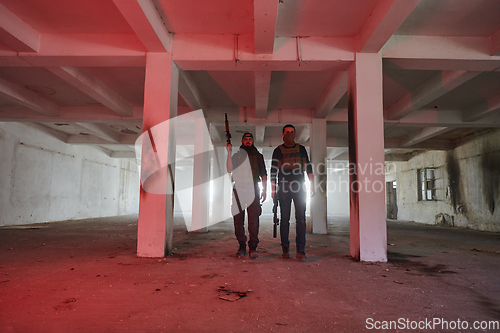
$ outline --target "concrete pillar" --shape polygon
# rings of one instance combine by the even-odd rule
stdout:
[[[174,199],[173,184],[175,177],[175,126],[168,120],[177,116],[178,92],[178,70],[171,58],[171,52],[165,53],[147,53],[143,118],[142,152],[141,163],[141,182],[138,229],[137,255],[141,257],[163,257],[172,253],[172,247]]]
[[[326,160],[326,119],[313,119],[312,120],[310,140],[310,156],[314,174],[315,196],[311,198],[312,233],[319,234],[327,234],[327,198],[326,187],[327,183]]]
[[[364,261],[387,261],[387,239],[385,209],[385,187],[384,142],[382,78],[382,59],[381,54],[359,53],[348,72],[349,149],[350,175],[350,252],[354,258]]]
[[[209,151],[211,142],[207,128],[206,121],[204,118],[196,118],[195,121],[194,156],[193,175],[193,191],[192,212],[191,231],[208,232],[209,212],[209,206],[208,206],[210,190],[210,166]]]

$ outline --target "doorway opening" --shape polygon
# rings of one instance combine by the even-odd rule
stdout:
[[[386,182],[386,192],[387,214],[387,218],[390,219],[397,219],[397,214],[398,210],[397,203],[397,185],[396,181],[392,181],[390,182]]]

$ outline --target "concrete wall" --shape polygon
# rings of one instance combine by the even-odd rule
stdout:
[[[500,133],[498,130],[473,139],[451,151],[430,151],[414,157],[407,162],[398,163],[397,184],[398,219],[433,224],[443,216],[448,219],[447,224],[474,229],[488,231],[500,231]],[[438,172],[438,201],[418,201],[417,186],[417,169],[424,167],[436,167]]]
[[[25,224],[76,219],[133,214],[138,214],[139,177],[137,165],[134,160],[113,159],[92,147],[68,145],[28,126],[16,123],[0,123],[0,226]]]
[[[430,224],[435,224],[436,215],[441,213],[451,215],[452,209],[449,198],[441,196],[448,186],[446,170],[446,152],[442,151],[430,151],[414,157],[407,162],[396,162],[397,168],[396,179],[397,189],[398,220],[406,220]],[[437,178],[437,184],[440,200],[438,201],[418,201],[418,169],[430,167],[436,168]]]

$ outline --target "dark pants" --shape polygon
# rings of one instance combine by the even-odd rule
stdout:
[[[259,217],[262,211],[260,201],[260,189],[256,183],[253,190],[254,192],[254,198],[250,205],[244,203],[244,199],[240,200],[243,196],[240,190],[240,196],[237,191],[233,190],[232,212],[234,221],[235,235],[239,243],[246,243],[247,239],[244,226],[245,210],[246,209],[248,216],[248,227],[249,239],[248,244],[250,250],[255,250],[259,242],[258,236],[259,230]]]
[[[281,244],[282,246],[289,247],[290,244],[289,239],[289,232],[291,209],[291,204],[293,199],[295,209],[296,225],[296,251],[305,251],[306,235],[306,223],[305,219],[306,203],[306,190],[304,182],[281,182],[279,190],[279,203],[281,210],[281,222],[280,226]]]

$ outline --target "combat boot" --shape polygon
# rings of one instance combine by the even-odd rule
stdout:
[[[259,257],[259,253],[255,250],[257,249],[253,247],[249,249],[249,257],[252,259],[257,259]]]
[[[236,256],[240,258],[245,256],[247,254],[246,249],[246,243],[244,242],[240,242],[239,248],[236,253]]]
[[[306,261],[307,259],[307,257],[304,251],[297,251],[296,258],[297,260],[302,261]]]
[[[289,249],[287,246],[282,246],[282,257],[285,258],[290,258]]]

